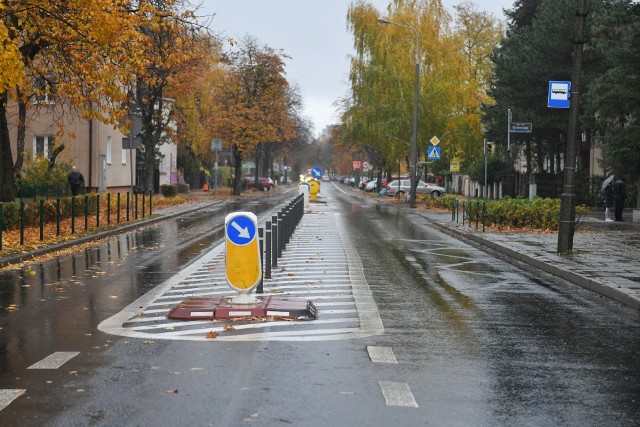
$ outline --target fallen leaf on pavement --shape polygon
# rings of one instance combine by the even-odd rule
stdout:
[[[207,339],[212,339],[216,338],[219,334],[218,333],[214,331],[210,331],[206,336]]]

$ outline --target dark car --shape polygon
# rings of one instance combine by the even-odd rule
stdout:
[[[263,177],[259,177],[261,178],[258,178],[258,188],[262,191],[269,191],[273,186],[273,184],[270,178]],[[255,178],[247,178],[248,180],[248,189],[252,190],[253,188],[254,190],[255,182]]]

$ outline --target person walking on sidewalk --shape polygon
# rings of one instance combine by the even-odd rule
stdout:
[[[611,222],[614,220],[610,218],[610,209],[614,208],[613,184],[610,181],[606,186],[604,190],[605,212],[605,222]]]
[[[623,221],[622,214],[626,197],[626,193],[624,181],[620,178],[614,182],[613,187],[613,191],[615,210],[615,221]]]
[[[77,196],[79,192],[84,186],[84,178],[82,174],[78,171],[76,166],[74,165],[68,175],[68,182],[73,196]]]

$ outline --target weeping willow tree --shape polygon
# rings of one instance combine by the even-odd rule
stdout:
[[[418,160],[425,160],[430,138],[435,135],[441,139],[442,161],[446,166],[451,158],[460,157],[466,165],[482,151],[481,105],[493,102],[486,94],[490,62],[490,54],[499,41],[502,33],[502,27],[496,19],[485,13],[477,11],[472,3],[464,3],[456,8],[458,21],[446,11],[440,0],[393,0],[383,14],[366,1],[359,0],[351,4],[347,17],[348,30],[352,31],[355,53],[351,58],[350,78],[351,88],[350,98],[343,100],[344,141],[377,153],[382,168],[397,171],[399,161],[405,171],[410,169],[409,156],[411,150],[412,136],[416,49],[414,31],[394,25],[383,25],[377,20],[383,17],[389,21],[415,29],[418,34],[417,60],[420,66],[418,108]]]

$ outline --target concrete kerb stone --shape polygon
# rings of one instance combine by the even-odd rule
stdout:
[[[101,239],[132,230],[157,223],[158,222],[194,212],[200,209],[218,204],[224,203],[224,200],[219,200],[164,215],[160,215],[156,217],[132,223],[97,233],[80,237],[69,241],[59,243],[32,251],[28,253],[17,254],[0,259],[0,267],[4,267],[8,265],[21,262],[26,261],[35,257],[43,255],[92,241]]]
[[[560,268],[530,256],[514,250],[508,247],[491,241],[471,233],[465,233],[453,228],[440,223],[432,219],[426,217],[424,218],[443,232],[457,238],[464,240],[471,241],[518,260],[524,263],[548,273],[561,278],[569,282],[613,300],[636,310],[640,310],[640,300],[636,296],[628,294],[624,289],[618,288],[614,284],[592,279],[568,270]]]

